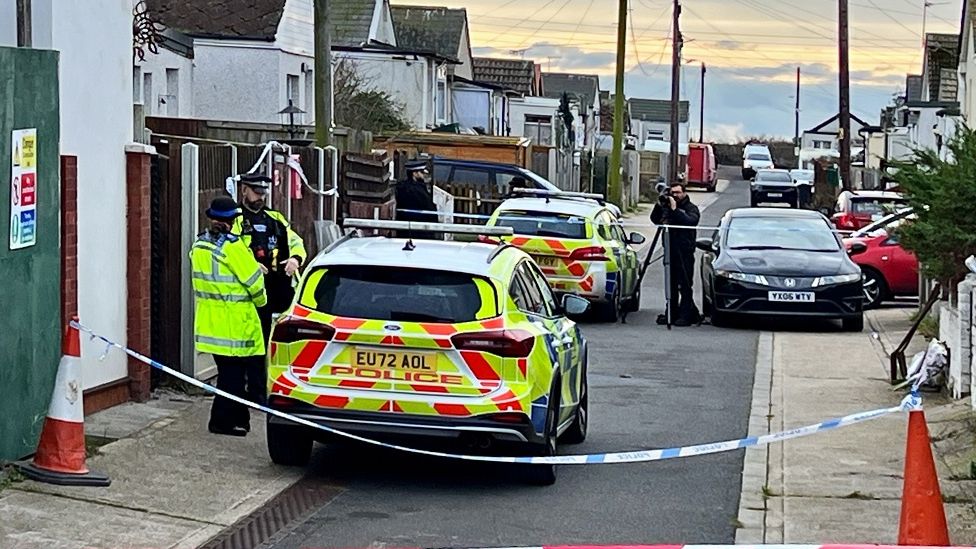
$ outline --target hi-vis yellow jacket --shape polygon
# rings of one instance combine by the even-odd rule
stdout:
[[[267,299],[263,274],[251,251],[237,235],[224,233],[216,235],[208,231],[199,235],[190,253],[192,268],[192,284],[197,305],[194,325],[195,345],[198,352],[229,356],[252,356],[265,354],[265,344],[257,308],[266,305]]]

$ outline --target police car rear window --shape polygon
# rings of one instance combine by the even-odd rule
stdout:
[[[376,266],[330,266],[309,273],[299,301],[302,305],[324,313],[344,317],[411,322],[456,323],[480,320],[497,316],[497,300],[493,286],[486,280],[469,274],[423,269],[395,268]]]
[[[581,217],[550,212],[526,211],[500,211],[496,224],[494,225],[512,227],[515,234],[519,235],[560,238],[581,239],[587,238],[586,221]]]

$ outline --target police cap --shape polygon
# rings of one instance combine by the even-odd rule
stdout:
[[[257,192],[262,194],[268,190],[272,181],[272,179],[266,175],[262,174],[243,174],[240,179],[242,183],[248,186]]]
[[[235,200],[228,196],[220,196],[213,199],[210,206],[205,213],[208,218],[216,220],[232,220],[243,213]]]
[[[423,171],[427,171],[427,162],[423,160],[416,161],[407,162],[405,165],[406,172],[410,173],[414,172]]]

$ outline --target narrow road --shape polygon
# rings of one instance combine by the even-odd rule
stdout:
[[[337,487],[338,494],[297,526],[293,525],[273,540],[275,549],[310,547],[411,547],[551,545],[568,544],[733,543],[744,451],[642,464],[562,466],[555,486],[540,488],[515,484],[497,466],[435,459],[358,446],[319,447],[308,478],[323,479]],[[724,330],[707,326],[667,329],[654,323],[664,306],[661,262],[654,264],[644,282],[642,309],[628,317],[627,324],[585,324],[583,328],[590,345],[591,426],[588,441],[579,446],[563,446],[560,453],[596,453],[685,445],[745,437],[750,407],[758,332],[751,330]],[[712,202],[704,211],[701,226],[714,226],[727,209],[748,205],[748,183],[734,180],[718,195],[691,191],[692,200]],[[724,177],[734,177],[731,169],[723,169]]]

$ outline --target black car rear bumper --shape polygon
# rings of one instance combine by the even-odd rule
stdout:
[[[769,286],[738,281],[716,276],[713,307],[718,312],[728,314],[815,317],[838,319],[861,317],[863,309],[863,289],[861,281],[834,285],[817,288]],[[814,302],[789,302],[771,301],[768,294],[772,292],[809,292],[814,294]]]
[[[765,186],[757,186],[751,188],[752,201],[754,204],[765,203],[783,203],[794,204],[797,202],[798,192],[796,188],[792,186],[787,187]]]

